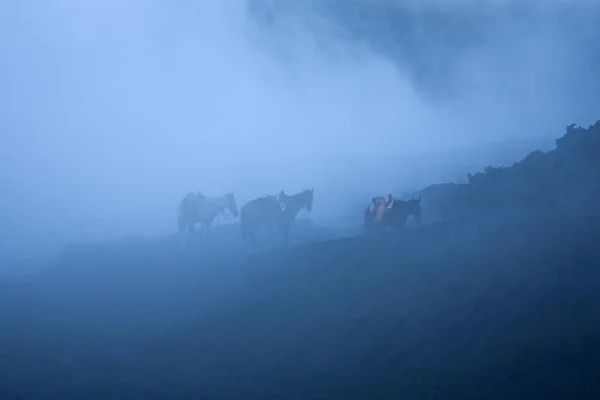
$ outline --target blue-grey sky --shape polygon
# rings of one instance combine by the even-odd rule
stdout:
[[[428,25],[419,23],[427,13],[451,20],[455,17],[436,1],[425,1],[411,11],[414,22],[409,33],[413,50],[428,69],[453,72],[427,89],[415,77],[415,66],[408,55],[390,55],[373,44],[377,40],[393,42],[390,31],[373,38],[348,35],[351,17],[332,18],[314,0],[297,9],[272,11],[268,24],[247,0],[189,1],[39,0],[0,2],[0,129],[1,237],[4,246],[50,239],[57,242],[111,238],[134,232],[155,235],[175,231],[175,205],[186,192],[200,190],[212,196],[232,189],[240,202],[283,188],[290,192],[309,187],[316,188],[315,213],[325,215],[340,201],[336,196],[348,187],[348,194],[370,179],[352,166],[374,164],[400,154],[451,150],[493,141],[525,137],[557,137],[569,122],[587,124],[599,117],[586,82],[594,75],[590,47],[596,37],[598,7],[586,1],[557,4],[550,7],[536,1],[525,11],[489,2],[484,14],[490,20],[479,26],[479,42],[457,49],[427,35]],[[385,191],[385,181],[393,181],[393,171],[383,171],[373,180]],[[439,92],[452,80],[452,90],[444,97],[431,96],[431,87],[439,84]],[[452,1],[467,19],[474,2]],[[570,25],[559,22],[568,13]]]

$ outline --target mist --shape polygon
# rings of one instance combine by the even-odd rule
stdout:
[[[453,2],[453,9],[436,1],[420,2],[418,9],[391,2],[355,2],[342,13],[338,2],[306,2],[301,6],[277,8],[268,2],[228,1],[197,2],[40,0],[36,2],[5,2],[0,5],[0,75],[1,239],[7,249],[35,244],[111,238],[133,233],[156,235],[175,232],[176,204],[185,193],[199,190],[211,196],[233,190],[240,205],[253,198],[282,189],[292,192],[307,188],[315,188],[314,218],[349,213],[341,198],[360,200],[369,193],[420,184],[448,171],[451,161],[422,177],[420,170],[404,164],[400,173],[390,159],[416,159],[464,153],[456,162],[457,175],[482,146],[525,138],[550,142],[561,134],[559,127],[572,123],[589,124],[598,110],[590,100],[600,84],[596,75],[598,59],[589,50],[597,36],[597,5],[580,1],[576,6],[486,2],[484,6],[466,1]],[[398,7],[408,22],[397,41],[396,24],[354,15],[349,10]],[[432,18],[461,22],[431,33]]]

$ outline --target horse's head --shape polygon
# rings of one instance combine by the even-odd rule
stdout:
[[[300,193],[301,199],[301,205],[309,212],[312,210],[314,189],[306,189]]]
[[[417,197],[419,198],[414,198],[406,202],[409,211],[414,217],[417,223],[421,224],[421,197]]]
[[[233,193],[229,192],[224,197],[226,204],[226,206],[230,211],[233,216],[233,217],[237,217],[239,213],[239,212],[235,198]]]

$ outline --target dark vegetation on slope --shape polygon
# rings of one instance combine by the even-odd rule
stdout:
[[[600,121],[586,129],[571,125],[564,136],[556,140],[556,148],[548,152],[536,151],[531,153],[524,159],[507,168],[487,167],[483,173],[469,174],[469,184],[448,183],[429,186],[418,194],[423,196],[424,202],[429,206],[428,211],[430,218],[439,219],[454,219],[478,215],[491,215],[548,208],[560,210],[560,214],[554,218],[561,218],[562,213],[568,213],[595,206],[600,192]]]
[[[195,398],[251,399],[544,398],[596,398],[599,393],[600,351],[594,342],[600,334],[597,316],[600,312],[600,250],[596,247],[600,231],[600,208],[598,204],[600,168],[600,122],[587,129],[571,127],[552,152],[534,153],[510,168],[488,170],[465,185],[434,185],[424,190],[425,214],[431,213],[438,222],[379,238],[349,237],[300,222],[296,234],[318,237],[318,243],[250,253],[232,245],[236,227],[224,227],[218,243],[204,252],[178,252],[172,238],[71,246],[54,266],[24,282],[0,288],[0,318],[3,322],[0,345],[0,398],[45,399],[172,399]]]

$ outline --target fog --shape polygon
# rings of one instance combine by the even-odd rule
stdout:
[[[309,0],[294,3],[271,0],[160,1],[43,0],[0,3],[0,322],[0,399],[76,398],[348,398],[518,398],[522,394],[580,399],[598,389],[598,334],[599,233],[600,120],[590,130],[563,128],[573,122],[584,126],[598,119],[600,7],[584,1],[574,5],[532,1],[432,1]],[[233,190],[239,206],[263,194],[314,188],[313,221],[294,221],[289,247],[277,229],[243,244],[238,225],[222,226],[207,237],[175,238],[177,204],[186,193],[199,190],[210,197]],[[423,197],[407,222],[398,202],[377,225],[393,220],[400,230],[380,235],[359,225],[370,197],[390,193]],[[550,149],[561,135],[556,152],[532,154],[514,167],[475,173],[488,165],[510,165],[535,149]],[[425,185],[466,179],[467,171],[474,174],[469,185]]]
[[[400,43],[410,42],[411,52],[400,52],[386,44],[395,42],[395,33],[382,22],[339,10],[334,2],[306,2],[301,6],[276,9],[266,1],[113,1],[42,0],[32,2],[3,2],[0,6],[0,126],[1,250],[41,243],[59,245],[69,241],[113,238],[128,234],[160,235],[175,231],[176,204],[186,192],[199,190],[211,196],[233,190],[239,204],[267,193],[315,188],[314,218],[347,212],[343,203],[373,192],[414,185],[409,175],[421,173],[404,165],[403,183],[389,160],[423,154],[451,154],[468,149],[474,158],[478,147],[522,138],[548,140],[561,136],[563,127],[574,122],[585,125],[597,117],[591,98],[598,85],[590,45],[594,43],[596,6],[582,1],[575,6],[488,2],[484,6],[466,1],[451,2],[455,11],[430,0],[406,11],[411,24]],[[458,26],[436,36],[427,31],[432,16],[451,21],[459,15]],[[476,42],[458,38],[468,26]],[[396,7],[390,2],[371,2],[368,7]],[[456,163],[469,163],[464,154]],[[434,171],[423,180],[436,179]]]

